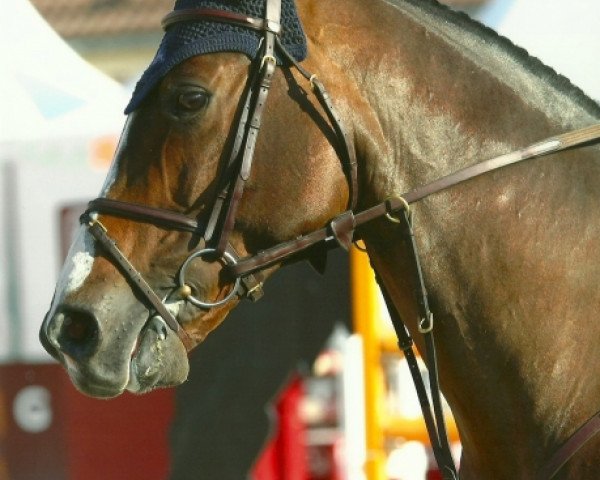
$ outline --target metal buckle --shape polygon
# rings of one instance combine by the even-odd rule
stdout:
[[[277,62],[276,58],[272,55],[267,54],[263,56],[261,61],[260,68],[262,70],[266,62],[268,61],[272,63],[276,66]]]
[[[96,212],[91,212],[87,214],[87,217],[85,222],[88,227],[93,227],[95,224],[99,227],[106,233],[108,232],[106,227],[98,220],[98,213]]]
[[[384,203],[385,203],[386,213],[385,215],[388,220],[394,223],[400,224],[403,221],[394,215],[394,210],[392,210],[390,200],[397,200],[402,203],[402,209],[406,211],[409,217],[409,220],[412,220],[412,213],[410,205],[406,199],[401,196],[391,196],[386,199]]]
[[[281,33],[281,25],[280,23],[273,20],[269,20],[267,19],[264,24],[266,30],[278,35]]]
[[[425,334],[430,332],[433,330],[434,322],[433,317],[433,313],[429,312],[429,316],[426,320],[426,318],[421,318],[419,321],[418,325],[418,329],[420,333]]]
[[[202,301],[191,295],[191,289],[185,282],[185,273],[187,268],[192,261],[197,258],[201,258],[205,256],[214,254],[218,250],[211,248],[206,248],[191,254],[184,262],[179,272],[178,281],[183,298],[198,307],[208,309],[223,305],[230,301],[237,293],[239,289],[241,281],[240,277],[236,278],[234,285],[226,297],[216,302]],[[218,260],[224,260],[227,265],[234,265],[237,263],[235,258],[228,252],[223,252],[221,256]]]
[[[317,74],[312,74],[308,80],[309,80],[311,87],[311,88],[313,91],[317,89],[316,88],[315,80],[318,80],[318,78]]]

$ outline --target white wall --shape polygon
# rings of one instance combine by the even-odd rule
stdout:
[[[60,209],[66,205],[79,202],[85,202],[96,196],[100,190],[105,176],[105,171],[92,169],[89,162],[89,139],[64,139],[43,143],[3,145],[1,158],[4,162],[0,171],[4,209],[3,213],[0,257],[4,256],[0,278],[2,315],[7,321],[0,322],[0,360],[38,361],[50,359],[38,342],[38,330],[51,300],[60,265]],[[43,151],[44,155],[38,157],[37,150]]]
[[[0,111],[0,361],[33,361],[49,359],[38,343],[38,329],[51,298],[59,267],[59,209],[66,203],[89,200],[99,194],[108,160],[103,158],[105,170],[95,170],[94,163],[99,157],[93,150],[97,142],[115,143],[125,119],[122,112],[129,98],[124,89],[80,58],[50,27],[27,0],[4,0],[0,17],[0,90],[2,94]]]

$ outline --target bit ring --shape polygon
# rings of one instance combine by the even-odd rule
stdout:
[[[235,281],[234,285],[229,293],[223,299],[213,302],[207,301],[203,301],[190,294],[184,298],[199,308],[204,308],[208,309],[223,305],[230,301],[237,293],[239,289],[241,281],[239,276]],[[184,289],[187,285],[185,282],[185,274],[186,270],[192,261],[197,258],[202,258],[208,255],[212,255],[218,251],[212,248],[206,248],[192,253],[185,261],[181,267],[178,276],[178,282],[181,289]],[[226,265],[235,265],[237,262],[235,258],[229,253],[225,251],[218,260],[223,260]]]

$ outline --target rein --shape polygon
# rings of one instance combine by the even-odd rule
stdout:
[[[205,239],[205,247],[190,254],[179,269],[177,294],[200,308],[209,309],[226,303],[236,295],[256,300],[262,295],[262,271],[320,243],[328,249],[342,246],[346,251],[361,235],[355,235],[355,230],[366,223],[385,217],[397,226],[410,247],[412,268],[420,317],[418,329],[424,337],[426,348],[426,363],[430,373],[432,409],[413,349],[413,342],[385,287],[376,274],[399,340],[399,347],[405,354],[420,401],[435,457],[444,479],[459,479],[450,451],[442,410],[433,332],[433,315],[430,311],[412,226],[410,205],[418,201],[471,179],[513,164],[573,148],[596,143],[600,140],[600,124],[552,137],[519,150],[465,168],[396,197],[392,197],[368,209],[354,214],[358,196],[357,164],[354,146],[325,88],[316,76],[307,71],[288,53],[279,40],[281,8],[280,0],[266,0],[266,12],[264,20],[233,12],[211,9],[194,9],[176,10],[165,17],[162,23],[164,30],[182,22],[205,20],[230,23],[262,32],[261,46],[253,60],[246,90],[240,102],[241,110],[233,143],[223,172],[237,171],[234,176],[223,175],[213,207],[206,224],[186,215],[162,209],[105,198],[92,199],[80,222],[87,226],[91,235],[101,244],[125,277],[146,303],[179,337],[189,352],[198,342],[189,336],[161,299],[121,251],[97,217],[102,214],[153,224],[163,228],[189,232]],[[234,228],[236,214],[250,173],[264,108],[277,64],[277,53],[310,82],[313,92],[326,114],[339,144],[337,150],[349,185],[349,209],[331,220],[326,227],[241,259],[228,241]],[[197,299],[185,281],[185,272],[190,263],[197,258],[221,262],[234,285],[225,298],[212,302]],[[600,412],[579,429],[551,459],[541,472],[540,480],[553,478],[562,466],[593,436],[600,431]]]
[[[470,179],[531,159],[594,143],[600,142],[600,123],[591,126],[548,138],[524,148],[465,168],[436,180],[396,197],[392,197],[370,208],[355,214],[351,209],[332,219],[326,227],[284,243],[279,244],[240,261],[228,269],[233,278],[240,277],[268,267],[319,243],[323,243],[330,248],[341,247],[348,250],[353,241],[358,240],[353,233],[355,229],[378,218],[391,215],[406,208],[406,206],[462,183]]]

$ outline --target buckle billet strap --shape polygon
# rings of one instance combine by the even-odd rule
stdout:
[[[225,211],[225,215],[217,245],[217,251],[222,252],[224,251],[235,222],[235,216],[245,188],[245,184],[249,177],[251,168],[253,161],[256,144],[262,121],[263,114],[275,69],[275,62],[271,61],[265,61],[261,70],[261,75],[259,81],[259,88],[254,101],[254,107],[251,115],[249,119],[241,163],[239,167],[239,171],[229,199],[229,203]],[[265,54],[264,58],[269,54]]]
[[[265,30],[263,40],[263,48],[261,54],[255,60],[260,59],[258,85],[258,89],[253,100],[252,110],[249,116],[249,121],[245,133],[245,139],[241,162],[239,168],[238,174],[230,194],[219,236],[216,243],[216,251],[222,255],[227,246],[230,235],[234,228],[235,218],[244,190],[245,184],[249,177],[253,160],[255,148],[262,122],[262,118],[274,74],[276,69],[275,44],[276,35],[269,30]],[[265,21],[279,23],[281,12],[281,0],[267,0]]]
[[[406,201],[400,200],[402,210],[390,216],[395,210],[392,205],[397,203],[399,199],[388,199],[384,204],[392,222],[400,229],[401,234],[405,237],[410,253],[410,268],[415,286],[415,296],[419,313],[418,330],[423,336],[425,344],[425,359],[429,374],[431,403],[423,385],[423,380],[415,360],[411,345],[412,341],[404,323],[393,303],[383,283],[377,278],[395,330],[398,338],[398,343],[407,360],[419,398],[428,433],[436,460],[444,479],[458,479],[458,474],[451,455],[441,398],[436,352],[433,329],[433,316],[430,310],[416,243],[413,232],[411,215]]]
[[[252,73],[248,80],[245,90],[245,96],[239,113],[239,117],[232,146],[228,155],[227,163],[223,169],[219,182],[219,192],[216,197],[207,225],[204,235],[206,242],[211,241],[221,219],[221,213],[229,198],[231,190],[235,181],[232,177],[232,172],[239,157],[242,146],[245,138],[246,128],[251,111],[251,106],[252,100],[255,96],[256,86],[260,72],[258,68],[254,68]]]
[[[414,351],[412,338],[392,301],[386,288],[375,270],[377,282],[379,286],[391,319],[398,341],[398,346],[403,353],[407,363],[419,402],[427,432],[429,437],[436,462],[443,474],[448,473],[456,476],[451,478],[457,478],[456,470],[449,449],[447,438],[440,435],[440,422],[443,426],[443,413],[439,413],[437,409],[437,403],[434,399],[434,394],[432,390],[432,401],[430,401],[425,382]],[[444,478],[448,478],[445,474]]]

